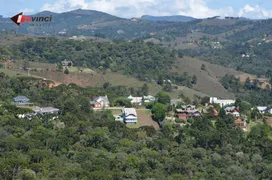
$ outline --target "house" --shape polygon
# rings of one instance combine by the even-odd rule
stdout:
[[[207,105],[207,108],[203,110],[203,113],[209,115],[213,117],[216,117],[220,114],[218,112],[213,105],[209,105],[208,107]]]
[[[189,119],[191,117],[201,117],[201,114],[197,108],[196,110],[196,107],[192,105],[186,105],[188,106],[183,106],[179,109],[176,109],[176,117],[177,117],[182,120],[186,120],[185,121]]]
[[[129,123],[130,124],[132,123],[136,124],[137,122],[137,114],[135,108],[123,108],[122,113],[123,119],[125,123]]]
[[[237,120],[235,120],[234,124],[235,122],[235,124],[234,128],[238,128],[238,127],[242,129],[243,131],[247,131],[248,127],[246,121],[243,121],[239,119]]]
[[[272,108],[267,108],[265,111],[265,113],[270,114],[272,114]]]
[[[256,107],[261,114],[265,114],[267,110],[267,107],[265,106],[258,106]],[[254,109],[253,107],[252,110]]]
[[[36,114],[46,115],[49,114],[58,114],[60,110],[56,108],[50,107],[45,107],[39,108],[41,107],[36,107],[32,109],[35,113]]]
[[[135,17],[130,20],[133,22],[137,22],[138,21],[137,18],[135,18]]]
[[[229,114],[233,115],[234,118],[238,119],[240,116],[239,109],[234,106],[229,106],[231,107],[226,107],[225,110],[226,114]]]
[[[63,67],[72,66],[73,66],[73,62],[71,61],[67,61],[65,58],[65,60],[61,62]]]
[[[110,103],[108,99],[107,95],[103,96],[100,96],[94,99],[91,103],[92,104],[94,108],[102,108],[109,107],[110,105]]]
[[[130,95],[127,99],[130,100],[131,103],[133,104],[142,105],[142,102],[147,103],[155,101],[155,97],[151,96],[151,95],[140,97],[134,97]]]
[[[31,106],[34,104],[29,102],[30,100],[25,96],[18,96],[14,98],[13,97],[13,102],[12,103],[16,105],[27,105]]]
[[[227,106],[227,105],[231,105],[235,103],[235,100],[219,100],[218,98],[214,97],[210,97],[210,103],[213,104],[211,103],[218,104],[219,104],[221,108],[222,107]]]
[[[155,97],[150,95],[146,96],[143,96],[145,104],[146,103],[147,103],[155,101]]]
[[[18,117],[21,118],[28,118],[26,119],[31,120],[33,116],[35,116],[39,114],[42,115],[54,114],[57,115],[59,113],[59,109],[51,107],[41,107],[43,108],[38,107],[34,107],[32,108],[33,112],[34,113],[19,114]],[[54,116],[52,119],[54,120],[54,119],[58,118],[58,116]]]
[[[127,99],[130,100],[131,103],[133,104],[142,105],[142,97],[134,97],[130,95]]]

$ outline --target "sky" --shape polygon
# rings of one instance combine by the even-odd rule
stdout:
[[[0,14],[7,18],[22,12],[25,14],[34,14],[41,11],[47,10],[60,13],[77,9],[86,9],[102,11],[116,16],[125,18],[140,17],[143,15],[164,16],[175,15],[182,15],[191,16],[197,18],[205,18],[215,16],[226,16],[245,17],[253,19],[259,19],[272,18],[272,0],[37,0],[0,0]]]

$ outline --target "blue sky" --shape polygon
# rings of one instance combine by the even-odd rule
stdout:
[[[153,15],[185,15],[200,18],[208,17],[217,15],[224,16],[241,16],[255,19],[264,18],[272,18],[272,0],[38,0],[0,0],[1,5],[0,8],[0,14],[5,17],[9,17],[14,15],[21,11],[25,14],[33,14],[43,10],[49,10],[55,12],[63,12],[81,8],[84,9],[89,9],[101,11],[114,15],[127,18],[134,17],[139,17],[144,14]]]

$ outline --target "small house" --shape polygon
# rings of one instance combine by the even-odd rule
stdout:
[[[267,109],[267,107],[265,106],[258,106],[256,107],[261,114],[265,114]],[[252,110],[254,109],[253,107]]]
[[[71,61],[67,61],[65,58],[65,60],[61,62],[63,67],[68,67],[73,66],[73,62]]]
[[[196,117],[201,117],[201,114],[199,110],[198,109],[197,110],[195,106],[191,105],[186,105],[188,106],[183,106],[179,109],[176,109],[176,117],[177,117],[182,120],[186,120],[185,121],[189,119],[191,117],[195,118]]]
[[[31,101],[25,96],[18,96],[14,98],[13,97],[13,102],[12,103],[16,105],[34,105],[28,101]]]
[[[50,114],[58,114],[60,110],[56,108],[50,107],[45,107],[39,108],[40,107],[36,108],[33,108],[33,111],[37,114],[45,115]]]
[[[123,108],[122,113],[123,119],[125,123],[132,124],[136,124],[137,122],[137,114],[135,108]]]
[[[147,103],[155,101],[155,97],[150,95],[146,96],[143,96],[145,104],[146,103]]]
[[[272,108],[267,108],[265,111],[265,113],[270,114],[272,114]]]
[[[233,117],[237,119],[238,118],[240,117],[239,109],[238,108],[234,106],[229,106],[231,107],[226,107],[225,110],[226,114],[230,114],[234,116]]]
[[[213,103],[221,105],[219,106],[221,107],[228,106],[226,105],[231,105],[235,103],[235,100],[227,100],[219,99],[215,97],[210,97],[210,102],[208,102],[212,104]]]
[[[110,103],[108,99],[107,95],[103,96],[100,96],[94,99],[91,103],[94,108],[102,108],[109,107],[110,105]]]

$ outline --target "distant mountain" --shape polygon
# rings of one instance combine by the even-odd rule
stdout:
[[[161,21],[176,22],[187,22],[192,21],[197,19],[192,17],[179,15],[169,16],[156,16],[144,15],[140,18],[142,19],[152,21]]]

